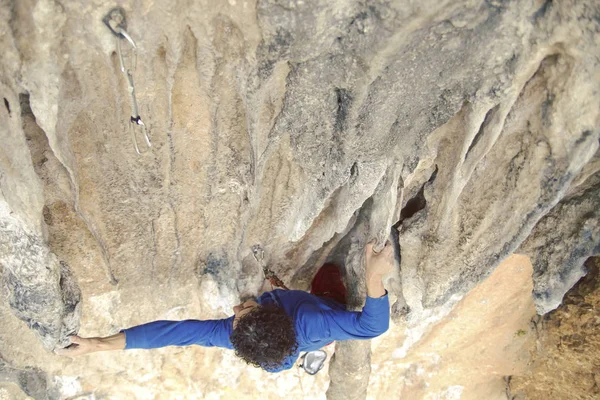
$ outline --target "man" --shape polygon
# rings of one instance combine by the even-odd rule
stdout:
[[[312,294],[296,290],[275,290],[263,293],[258,299],[244,302],[233,308],[234,316],[225,319],[215,320],[156,321],[126,329],[115,335],[107,337],[83,338],[76,336],[71,337],[72,345],[58,352],[63,355],[74,356],[100,351],[128,349],[148,349],[169,346],[186,346],[194,344],[204,346],[216,346],[235,350],[236,355],[248,363],[271,372],[277,372],[291,368],[297,359],[300,352],[316,350],[336,340],[359,339],[370,339],[378,336],[388,330],[390,310],[388,296],[382,281],[384,275],[390,272],[394,263],[393,248],[389,242],[380,253],[373,252],[373,244],[369,243],[365,250],[367,300],[361,312],[345,311],[345,292],[338,269],[332,270],[330,263],[322,268],[313,281]]]

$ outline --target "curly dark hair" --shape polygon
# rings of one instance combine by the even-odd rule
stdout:
[[[235,350],[235,354],[247,363],[264,369],[268,371],[281,367],[286,358],[294,354],[298,346],[293,322],[291,317],[286,313],[284,309],[273,304],[259,306],[239,319],[230,339]]]

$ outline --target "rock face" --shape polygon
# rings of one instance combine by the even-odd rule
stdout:
[[[3,269],[2,279],[4,292],[9,304],[16,316],[25,322],[38,333],[45,346],[50,350],[68,345],[68,340],[57,344],[57,341],[75,333],[79,327],[79,317],[80,291],[70,271],[64,263],[60,263],[55,255],[49,251],[39,236],[31,234],[21,227],[16,219],[12,218],[4,203],[0,203],[0,214],[4,217],[0,224],[1,249]]]
[[[600,11],[595,1],[447,1],[401,2],[209,1],[181,3],[154,1],[120,2],[127,14],[127,30],[139,48],[135,78],[138,104],[153,145],[136,155],[129,133],[130,108],[125,78],[119,69],[114,37],[101,21],[112,5],[97,1],[24,0],[0,4],[1,36],[0,86],[5,106],[0,108],[0,264],[4,297],[14,314],[35,330],[48,350],[62,344],[80,323],[83,334],[106,334],[123,327],[168,316],[204,318],[223,316],[241,296],[256,295],[262,284],[261,268],[252,255],[251,246],[261,245],[269,265],[290,288],[306,289],[315,270],[327,259],[343,264],[353,308],[359,307],[364,296],[360,251],[372,237],[383,243],[393,225],[400,230],[401,266],[389,279],[395,321],[411,330],[414,341],[515,249],[530,255],[534,266],[534,294],[540,314],[556,307],[569,287],[579,278],[584,258],[599,252],[598,214],[600,111]],[[364,398],[369,368],[334,369],[368,364],[369,348],[349,348],[338,354],[330,375],[352,380]],[[59,375],[64,365],[56,361],[46,372]],[[334,378],[329,396],[341,393]],[[123,40],[126,57],[132,53]]]
[[[513,255],[504,260],[485,281],[479,284],[460,300],[450,313],[440,320],[419,342],[407,349],[395,347],[402,342],[402,330],[396,329],[374,342],[372,355],[373,371],[369,385],[369,392],[374,399],[417,399],[514,400],[507,397],[506,376],[521,376],[528,372],[529,350],[533,349],[535,334],[530,325],[535,309],[531,292],[533,287],[531,262],[527,256]]]
[[[535,286],[534,291],[538,312],[541,315],[556,308],[562,302],[563,294],[580,278],[587,273],[583,265],[584,261],[594,254],[600,254],[600,174],[596,173],[590,177],[584,175],[581,184],[573,187],[567,195],[547,214],[538,223],[519,251],[532,255],[536,267],[534,273]],[[597,170],[599,159],[597,155],[595,159],[586,168],[594,166]]]

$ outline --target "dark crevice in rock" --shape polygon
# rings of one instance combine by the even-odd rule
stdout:
[[[7,109],[9,116],[13,115],[11,114],[11,110],[9,101],[5,98],[2,98],[4,99],[4,104],[6,109]]]
[[[553,0],[545,0],[541,7],[531,16],[531,20],[535,23],[541,18],[543,18],[548,12],[552,8],[553,2]]]
[[[425,208],[426,204],[426,200],[424,196],[424,184],[417,194],[406,203],[405,207],[403,207],[401,211],[401,215],[400,220],[393,226],[401,226],[402,221],[410,218],[419,211]]]
[[[78,315],[78,311],[77,308],[81,301],[81,293],[76,280],[71,270],[65,261],[60,261],[60,276],[59,285],[62,293],[62,297],[64,305],[63,311],[65,316],[72,315]],[[67,332],[66,335],[71,335],[76,333],[75,328],[71,332]],[[71,327],[73,328],[79,324],[74,323]]]
[[[357,162],[354,162],[351,167],[350,170],[350,183],[353,183],[358,179],[359,175],[359,167]]]
[[[491,109],[487,112],[483,122],[480,127],[477,133],[473,139],[465,155],[465,161],[473,149],[479,141],[480,141],[496,113],[498,112],[500,105],[496,105]]]
[[[584,131],[583,131],[580,137],[576,140],[575,144],[579,145],[585,142],[593,133],[591,130],[586,130]]]
[[[352,101],[352,97],[346,89],[336,88],[335,90],[337,101],[337,107],[335,123],[335,128],[336,132],[341,132],[345,129],[350,107]]]
[[[542,122],[544,125],[548,126],[550,125],[550,121],[549,116],[551,113],[552,106],[554,102],[556,96],[552,93],[548,92],[547,95],[546,99],[542,104],[541,108]]]
[[[20,93],[19,96],[19,100],[21,111],[21,115],[22,117],[28,114],[34,115],[33,114],[30,105],[30,98],[29,93]]]
[[[412,198],[408,200],[406,204],[401,211],[400,220],[394,224],[394,228],[398,229],[401,225],[403,221],[407,220],[426,207],[427,203],[424,194],[424,190],[426,185],[433,183],[437,176],[438,170],[437,164],[435,169],[429,179],[422,186],[418,193]]]

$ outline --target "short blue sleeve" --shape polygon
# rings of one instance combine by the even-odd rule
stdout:
[[[209,347],[216,346],[231,349],[232,345],[230,339],[233,327],[233,317],[225,319],[213,320],[156,321],[122,330],[125,334],[126,338],[126,345],[125,349],[147,349],[158,348],[168,346],[178,346],[199,345]]]

